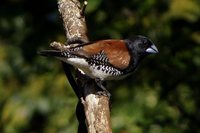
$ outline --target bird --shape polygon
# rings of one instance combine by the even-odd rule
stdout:
[[[152,41],[145,36],[137,35],[127,39],[109,39],[83,43],[74,47],[70,47],[64,51],[60,50],[42,50],[38,53],[43,56],[50,56],[54,57],[79,69],[80,71],[96,81],[97,85],[105,91],[108,92],[102,84],[104,81],[113,80],[119,80],[124,78],[132,74],[141,62],[147,55],[154,54],[158,53],[158,49]],[[77,41],[80,42],[82,41]]]

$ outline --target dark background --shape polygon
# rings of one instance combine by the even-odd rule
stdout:
[[[167,1],[163,0],[131,0],[127,1],[123,0],[90,0],[86,12],[86,17],[88,28],[88,33],[90,40],[96,40],[112,38],[126,38],[132,35],[143,35],[149,37],[155,43],[159,50],[159,54],[150,56],[143,61],[135,74],[121,81],[110,81],[108,88],[112,95],[112,110],[111,114],[113,131],[117,133],[193,133],[200,132],[200,36],[200,0],[171,0]],[[66,79],[60,62],[55,59],[41,57],[36,54],[38,49],[49,49],[49,44],[54,41],[59,41],[63,43],[66,41],[61,19],[58,13],[56,0],[1,0],[0,3],[0,132],[5,133],[65,133],[63,132],[72,133],[77,131],[77,121],[75,115],[75,110],[77,99]]]

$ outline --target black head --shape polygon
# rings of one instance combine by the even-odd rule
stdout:
[[[141,36],[135,36],[131,38],[126,40],[127,45],[131,53],[132,53],[136,54],[141,55],[154,54],[158,53],[158,50],[151,40],[150,41],[147,37]]]

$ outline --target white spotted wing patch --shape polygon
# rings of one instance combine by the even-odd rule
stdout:
[[[108,77],[110,78],[124,74],[123,73],[123,72],[112,66],[109,62],[109,60],[104,52],[105,51],[102,51],[97,54],[92,56],[92,57],[87,59],[88,64],[89,64],[96,74],[101,73],[104,75],[104,74],[107,75],[107,79]]]
[[[104,52],[105,51],[102,51],[97,54],[93,55],[89,58],[87,60],[90,65],[96,64],[97,65],[108,65],[109,64],[109,60]]]

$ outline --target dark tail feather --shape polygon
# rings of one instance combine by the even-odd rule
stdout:
[[[63,57],[65,56],[65,53],[57,50],[40,50],[42,51],[38,51],[38,54],[42,56],[50,56]]]

